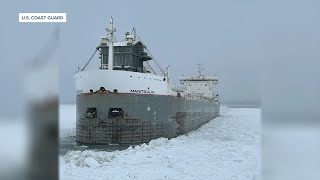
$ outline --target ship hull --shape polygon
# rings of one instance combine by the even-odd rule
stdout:
[[[77,109],[76,120],[76,140],[81,143],[90,144],[137,144],[146,143],[154,139],[161,137],[172,138],[189,132],[198,128],[204,124],[218,116],[220,112],[220,103],[207,100],[194,100],[183,97],[162,95],[146,94],[124,93],[98,92],[94,93],[89,93],[77,94],[76,101]],[[96,110],[94,116],[87,116],[88,108]]]

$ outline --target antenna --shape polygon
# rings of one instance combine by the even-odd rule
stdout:
[[[113,25],[113,17],[111,16],[109,25],[107,29],[107,31],[109,34],[109,45],[108,60],[108,70],[113,70],[113,48],[114,36],[114,32],[116,32],[116,30]]]
[[[135,35],[134,36],[134,41],[136,38],[136,29],[133,27],[131,34]]]
[[[113,19],[112,15],[110,19],[109,25],[106,29],[109,34],[109,41],[113,41],[114,39],[113,40],[114,36],[114,32],[116,32],[116,28],[114,28]],[[113,39],[110,39],[111,38]]]
[[[197,71],[198,73],[198,77],[199,77],[203,76],[202,71],[203,69],[204,71],[203,64],[196,64]]]

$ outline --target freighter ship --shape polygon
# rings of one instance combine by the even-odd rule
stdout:
[[[107,36],[101,38],[101,42],[85,66],[77,71],[74,76],[76,91],[76,141],[85,144],[136,144],[145,143],[160,137],[172,138],[189,132],[198,128],[219,115],[220,111],[220,106],[219,97],[216,88],[218,81],[217,76],[206,76],[202,73],[200,67],[197,76],[183,77],[180,80],[180,88],[174,86],[170,81],[170,76],[161,69],[162,74],[157,74],[148,61],[155,61],[147,47],[136,34],[135,28],[131,33],[127,32],[123,41],[115,41],[115,30],[112,17],[107,30]],[[97,51],[99,51],[101,62],[100,67],[95,70],[86,70],[86,67],[93,58]]]

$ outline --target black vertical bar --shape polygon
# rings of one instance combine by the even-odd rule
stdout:
[[[150,128],[150,135],[149,139],[151,142],[151,120],[149,124]]]
[[[110,139],[110,143],[112,143],[112,135],[111,130],[112,132],[111,126],[111,122],[107,123],[109,124],[108,127],[109,131],[108,134]]]
[[[163,121],[162,124],[162,137],[164,137],[163,130]]]
[[[108,122],[106,122],[106,126],[105,130],[106,132],[105,131],[106,134],[106,138],[105,136],[106,140],[105,143],[109,142],[108,141]]]
[[[89,131],[89,143],[91,143],[91,122],[90,124],[91,120],[89,120],[89,129],[88,127]]]
[[[142,131],[141,129],[142,133],[141,131],[142,137],[142,142],[141,143],[145,142],[144,141],[144,137],[142,136],[144,136],[143,131],[144,126],[143,128],[143,121],[142,123]]]
[[[133,125],[131,125],[131,144],[133,144]]]

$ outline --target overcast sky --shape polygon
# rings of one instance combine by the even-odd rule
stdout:
[[[207,73],[216,73],[220,79],[220,93],[222,100],[230,102],[259,101],[259,76],[257,50],[260,41],[259,18],[252,15],[259,13],[255,1],[226,3],[208,1],[203,3],[179,1],[164,3],[160,1],[156,2],[140,1],[122,3],[99,1],[91,2],[83,3],[70,2],[62,4],[62,11],[68,13],[68,24],[62,25],[61,46],[58,57],[61,66],[60,87],[62,103],[74,103],[74,87],[72,76],[78,65],[83,66],[94,50],[102,35],[106,34],[105,28],[111,15],[114,17],[115,25],[118,30],[117,35],[118,39],[122,39],[125,33],[135,27],[139,35],[145,42],[158,62],[164,67],[169,64],[172,78],[176,79],[183,73],[195,73],[195,64],[199,63],[204,64]],[[100,62],[97,55],[94,62]],[[95,69],[98,66],[90,66]]]
[[[34,57],[47,42],[56,24],[26,24],[18,23],[18,12],[67,12],[67,23],[60,24],[60,45],[53,59],[59,63],[60,77],[60,103],[75,103],[75,96],[73,76],[78,65],[83,66],[91,55],[100,40],[101,36],[106,34],[105,28],[110,17],[113,16],[115,24],[118,30],[117,34],[118,39],[122,39],[125,33],[135,27],[139,36],[143,39],[154,56],[162,67],[170,66],[171,76],[176,80],[182,73],[187,74],[195,73],[195,64],[205,64],[205,72],[218,75],[220,81],[219,92],[223,103],[258,103],[261,98],[261,72],[266,72],[265,61],[269,62],[266,56],[277,60],[272,62],[277,63],[282,57],[282,46],[286,47],[284,60],[289,60],[298,56],[289,49],[301,50],[300,59],[306,54],[313,60],[319,58],[318,51],[314,48],[318,47],[319,27],[319,3],[315,1],[302,2],[290,1],[279,3],[271,3],[251,0],[235,1],[184,1],[180,0],[163,2],[137,1],[96,1],[52,1],[48,2],[38,1],[1,1],[1,69],[2,94],[6,94],[3,98],[2,111],[11,111],[11,106],[19,107],[22,96],[21,92],[16,94],[7,92],[13,90],[22,89],[23,66]],[[89,68],[98,68],[93,63]],[[98,56],[92,61],[99,62]],[[304,46],[296,42],[304,42]],[[283,61],[283,64],[291,62]],[[316,61],[314,65],[320,65]],[[276,51],[275,55],[272,51]]]

